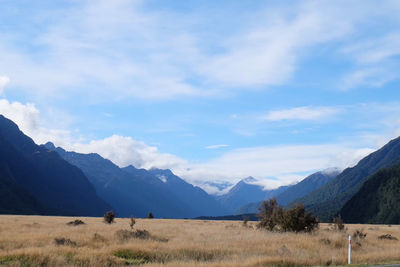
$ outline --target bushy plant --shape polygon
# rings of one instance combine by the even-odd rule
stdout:
[[[345,227],[345,226],[342,219],[340,215],[336,217],[333,220],[333,229],[339,231],[343,231]]]
[[[133,238],[142,239],[150,239],[151,237],[150,233],[147,231],[138,229],[134,231],[131,231],[122,229],[117,231],[116,230],[115,236],[121,241],[126,241]]]
[[[67,238],[62,237],[60,238],[56,238],[54,239],[54,243],[59,246],[61,245],[70,246],[77,246],[77,243],[73,241],[72,240]]]
[[[282,231],[299,232],[311,232],[317,227],[319,223],[316,217],[313,216],[310,212],[306,212],[305,208],[303,204],[297,204],[288,209],[285,209],[278,205],[276,199],[274,198],[262,202],[262,204],[259,210],[259,216],[261,219],[258,225],[259,228],[263,228],[272,231],[278,229]]]
[[[292,208],[284,210],[283,215],[280,222],[281,230],[285,231],[298,232],[310,232],[314,230],[318,226],[318,222],[317,218],[313,216],[310,212],[306,212],[305,208],[303,204],[295,204]]]
[[[114,222],[115,214],[113,211],[111,211],[107,212],[104,216],[104,222],[110,224]]]
[[[132,231],[134,227],[134,226],[136,223],[136,221],[134,217],[130,217],[130,225]]]
[[[273,231],[278,224],[280,223],[283,212],[283,211],[282,207],[278,206],[278,204],[275,198],[271,198],[273,199],[266,200],[262,202],[260,207],[258,216],[260,219],[260,221],[258,225],[259,228],[264,228],[270,231]]]
[[[244,216],[243,218],[243,222],[242,222],[244,227],[248,227],[249,216],[248,218],[248,216]]]
[[[82,220],[76,219],[76,220],[68,222],[67,225],[72,226],[84,225],[85,224]]]
[[[360,231],[360,229],[356,229],[356,231],[354,231],[353,236],[354,239],[357,240],[362,240],[366,238],[367,234],[368,233],[363,232],[362,228]]]

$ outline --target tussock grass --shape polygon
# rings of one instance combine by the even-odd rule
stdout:
[[[361,247],[354,244],[352,261],[356,264],[367,264],[400,262],[400,242],[377,238],[383,235],[400,236],[400,226],[370,225],[346,225],[345,231],[334,231],[330,225],[323,224],[314,233],[279,233],[256,229],[256,222],[248,222],[245,228],[242,221],[214,221],[142,219],[135,219],[135,228],[146,231],[146,238],[140,238],[144,232],[138,233],[130,228],[130,219],[117,218],[114,224],[105,224],[102,218],[80,218],[86,223],[74,228],[65,224],[73,219],[66,217],[15,216],[0,216],[0,265],[11,266],[118,266],[133,265],[156,266],[292,266],[326,266],[345,265],[347,261],[347,242],[348,234],[352,234],[358,229],[365,229],[366,237],[360,241]],[[56,245],[55,238],[66,240],[66,244]],[[69,244],[68,240],[75,242],[77,246]]]

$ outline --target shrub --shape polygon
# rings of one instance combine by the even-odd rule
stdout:
[[[282,231],[301,232],[311,232],[317,227],[319,223],[316,217],[312,216],[311,212],[306,212],[303,204],[297,204],[292,207],[288,209],[284,209],[278,205],[276,199],[274,198],[262,202],[258,215],[261,219],[258,225],[259,228],[264,228],[270,231],[272,231],[278,228]]]
[[[283,211],[282,207],[278,206],[277,202],[275,198],[273,198],[262,202],[260,207],[258,216],[261,219],[258,225],[259,228],[264,228],[270,231],[273,231],[278,224],[280,223],[283,212]]]
[[[65,238],[61,237],[63,238],[55,238],[54,241],[56,245],[62,245],[73,246],[77,246],[77,243],[71,240],[72,239]]]
[[[367,234],[368,233],[364,233],[363,230],[361,230],[357,229],[353,234],[353,238],[357,240],[361,240],[366,238]]]
[[[334,230],[341,231],[343,231],[345,227],[345,226],[342,219],[340,215],[339,216],[334,218],[333,221],[333,226]]]
[[[80,225],[85,224],[82,220],[76,219],[76,220],[68,222],[67,225],[72,226],[76,226]]]
[[[248,216],[244,216],[243,219],[243,225],[244,227],[248,227],[249,216],[248,218]]]
[[[154,217],[152,213],[153,212],[149,212],[148,216],[146,217],[149,219],[153,219]]]
[[[104,222],[110,224],[114,222],[115,214],[113,211],[111,211],[107,212],[104,216]]]
[[[133,229],[133,228],[136,223],[136,221],[134,217],[130,217],[130,226],[132,231]]]
[[[389,234],[384,234],[386,235],[382,235],[377,238],[380,239],[393,240],[397,241],[398,239],[395,237]]]
[[[121,230],[116,231],[115,236],[121,241],[126,241],[133,238],[142,239],[149,239],[151,236],[149,232],[145,230],[138,230],[134,231],[124,230],[121,229]]]
[[[303,204],[296,204],[291,208],[283,211],[283,215],[281,219],[281,223],[280,223],[282,231],[303,232],[310,232],[314,230],[318,226],[318,222],[317,218],[313,216],[310,212],[306,212]]]

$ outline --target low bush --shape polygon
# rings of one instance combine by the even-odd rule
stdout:
[[[393,240],[397,241],[398,239],[395,237],[389,234],[384,234],[386,235],[382,235],[378,237],[378,239],[385,240]]]
[[[279,206],[275,198],[273,198],[262,202],[260,207],[258,216],[260,219],[260,221],[258,225],[259,228],[264,228],[270,231],[273,231],[277,225],[281,222],[283,214],[283,208]]]
[[[243,219],[242,225],[245,227],[250,227],[248,225],[249,217],[248,216],[244,216]]]
[[[304,205],[300,204],[297,204],[291,207],[292,208],[285,209],[278,205],[276,199],[274,198],[262,202],[259,212],[260,221],[258,227],[271,231],[276,230],[294,232],[310,232],[317,228],[319,224],[317,218],[313,216],[310,212],[306,212]]]
[[[130,223],[129,224],[131,228],[131,230],[133,230],[134,226],[136,223],[136,221],[134,217],[130,217]]]
[[[333,221],[333,229],[337,231],[343,231],[345,228],[345,226],[342,219],[340,215],[339,216],[334,218]]]
[[[150,239],[151,237],[150,233],[148,231],[144,230],[139,230],[139,229],[134,231],[124,230],[121,229],[121,230],[116,231],[115,236],[121,241],[128,241],[128,240],[133,238],[140,239]]]
[[[62,238],[56,238],[55,237],[54,242],[56,245],[73,246],[77,246],[77,243],[71,240],[71,239],[60,237]]]
[[[362,240],[366,238],[367,234],[368,233],[364,233],[363,230],[361,230],[357,229],[353,234],[354,235],[352,235],[355,240]]]
[[[72,226],[76,226],[86,224],[81,220],[77,219],[73,221],[67,223],[67,225]]]
[[[114,222],[115,214],[113,211],[111,211],[107,212],[104,216],[104,222],[110,224]]]
[[[310,232],[317,228],[319,223],[316,217],[312,216],[311,212],[306,212],[303,204],[297,204],[293,206],[293,207],[283,211],[283,213],[280,224],[281,230],[285,231],[294,232]]]

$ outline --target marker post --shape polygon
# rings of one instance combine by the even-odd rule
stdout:
[[[351,264],[351,235],[349,235],[348,240],[349,240],[348,247],[348,264]]]

